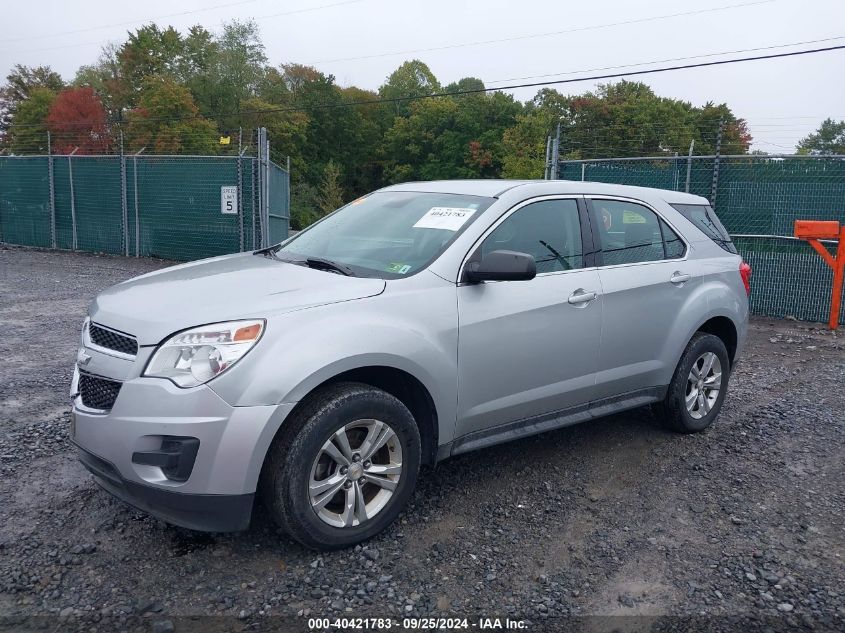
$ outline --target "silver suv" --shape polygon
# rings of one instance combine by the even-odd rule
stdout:
[[[702,431],[716,419],[726,394],[729,375],[746,338],[750,268],[742,261],[706,199],[683,193],[585,182],[484,180],[411,183],[387,187],[350,203],[299,234],[271,248],[180,265],[130,280],[106,290],[93,301],[83,328],[72,387],[72,436],[83,462],[104,488],[127,502],[169,522],[198,530],[227,531],[247,528],[257,494],[283,529],[307,546],[324,550],[349,546],[377,534],[392,522],[412,494],[420,467],[465,452],[649,404],[657,405],[669,426],[683,433]]]

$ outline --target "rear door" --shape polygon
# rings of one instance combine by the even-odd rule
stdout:
[[[596,386],[596,399],[607,398],[667,384],[667,366],[676,354],[668,348],[667,336],[698,281],[691,263],[687,260],[688,246],[679,235],[654,209],[642,202],[628,199],[593,197],[587,200],[591,215],[596,244],[600,251],[597,255],[603,298],[603,322],[600,352],[597,365]]]
[[[459,406],[457,436],[492,428],[506,423],[590,402],[594,394],[595,375],[601,328],[602,299],[598,275],[592,260],[591,236],[583,197],[556,198],[527,202],[514,209],[489,230],[469,259],[497,250],[511,250],[533,254],[537,265],[537,276],[529,281],[501,281],[458,285],[459,338]]]

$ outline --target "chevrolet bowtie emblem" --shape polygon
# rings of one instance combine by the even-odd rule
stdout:
[[[78,365],[85,366],[90,362],[92,356],[88,354],[82,349],[79,349],[77,356],[77,361]]]

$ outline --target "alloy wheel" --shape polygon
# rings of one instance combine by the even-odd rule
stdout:
[[[721,362],[716,354],[712,352],[704,352],[693,364],[688,377],[685,399],[687,410],[693,419],[700,419],[708,415],[715,404],[721,388],[722,372]]]
[[[396,432],[387,423],[373,419],[361,419],[349,423],[339,429],[323,444],[312,465],[309,482],[309,492],[311,507],[322,521],[334,527],[344,528],[360,525],[371,519],[384,509],[392,497],[402,475],[402,447]]]

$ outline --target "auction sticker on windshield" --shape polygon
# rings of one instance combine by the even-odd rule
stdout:
[[[432,207],[412,227],[419,228],[442,229],[452,231],[458,231],[470,218],[475,213],[475,209],[467,208],[437,207]]]

